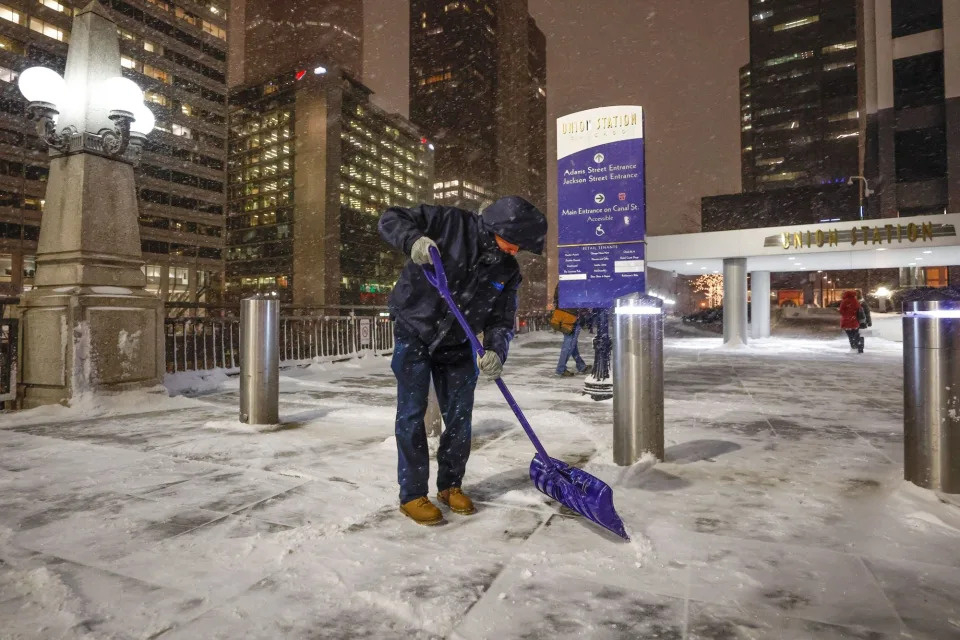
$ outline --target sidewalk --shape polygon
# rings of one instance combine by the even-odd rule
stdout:
[[[478,388],[473,450],[464,487],[479,501],[480,513],[433,528],[417,527],[398,513],[393,429],[394,383],[388,361],[377,358],[287,371],[281,381],[281,426],[260,432],[237,423],[237,380],[226,380],[201,397],[168,399],[144,394],[109,403],[0,415],[0,638],[203,638],[598,638],[725,639],[960,638],[960,508],[902,482],[901,345],[876,340],[865,356],[849,355],[844,340],[765,340],[743,350],[721,350],[719,338],[668,341],[666,371],[667,463],[615,467],[610,446],[612,402],[595,403],[578,394],[582,380],[551,377],[560,341],[546,333],[519,339],[504,375],[552,455],[583,466],[614,486],[616,505],[634,539],[629,544],[560,509],[532,487],[526,472],[533,450],[492,384]]]

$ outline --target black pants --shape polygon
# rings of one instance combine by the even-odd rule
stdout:
[[[848,337],[850,344],[851,348],[860,350],[861,346],[861,338],[859,329],[846,329],[845,331]]]

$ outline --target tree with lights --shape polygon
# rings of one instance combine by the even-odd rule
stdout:
[[[720,274],[705,274],[696,278],[692,284],[694,291],[704,293],[707,299],[708,304],[711,308],[721,306],[723,298],[723,276]]]

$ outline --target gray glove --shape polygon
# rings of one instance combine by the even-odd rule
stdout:
[[[429,250],[431,248],[438,248],[435,242],[428,237],[423,236],[414,243],[411,249],[411,253],[410,257],[415,264],[420,265],[432,264],[432,259]]]
[[[483,357],[478,359],[479,368],[486,378],[490,380],[495,380],[499,378],[503,370],[503,365],[498,354],[492,351],[486,351]]]

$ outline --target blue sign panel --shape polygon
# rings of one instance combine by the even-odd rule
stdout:
[[[559,302],[561,307],[611,307],[615,298],[626,294],[645,291],[645,210],[643,124],[642,107],[602,107],[558,119]]]

